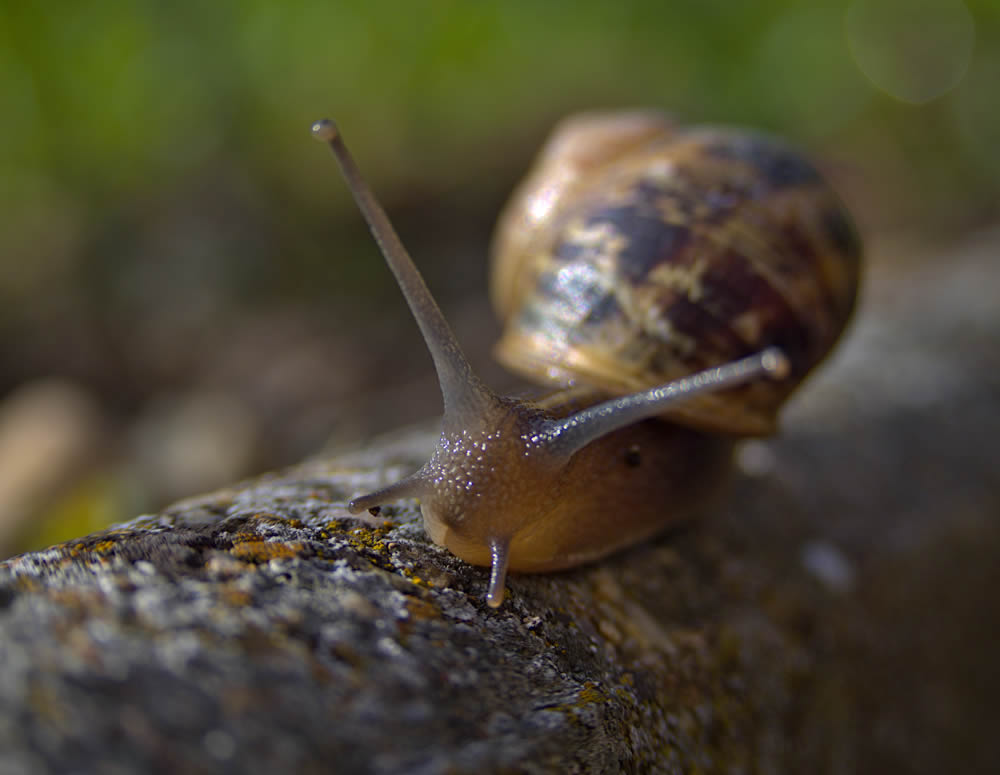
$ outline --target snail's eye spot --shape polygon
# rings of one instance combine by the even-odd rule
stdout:
[[[640,466],[641,462],[641,453],[638,445],[632,445],[624,452],[624,463],[630,468],[636,468]]]

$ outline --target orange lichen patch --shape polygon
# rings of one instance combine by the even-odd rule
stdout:
[[[252,540],[234,545],[229,553],[241,560],[258,564],[265,563],[273,559],[286,559],[299,556],[304,550],[306,546],[304,542],[288,542]]]
[[[102,554],[106,554],[112,551],[116,547],[116,542],[109,540],[105,540],[96,544],[92,547],[92,551]]]
[[[583,704],[602,703],[608,700],[607,695],[602,691],[592,682],[586,682],[578,695],[578,704],[583,705]]]
[[[406,600],[405,607],[411,619],[418,621],[435,620],[441,618],[441,612],[438,607],[427,601],[417,598],[410,597]]]
[[[220,598],[228,605],[234,608],[238,608],[248,606],[253,602],[253,597],[247,591],[231,586],[225,586],[221,591]]]

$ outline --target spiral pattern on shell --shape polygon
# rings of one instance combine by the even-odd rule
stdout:
[[[504,364],[534,379],[561,385],[586,385],[609,395],[633,392],[779,345],[792,363],[792,377],[782,381],[759,381],[731,391],[700,397],[669,412],[671,419],[700,428],[742,435],[763,435],[773,431],[779,406],[834,345],[852,312],[857,292],[862,247],[853,224],[838,196],[808,160],[776,139],[759,133],[710,127],[682,128],[656,113],[576,116],[557,128],[535,167],[502,214],[494,248],[493,299],[506,328],[496,350]]]

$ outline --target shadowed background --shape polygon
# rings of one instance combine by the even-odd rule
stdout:
[[[326,151],[308,137],[309,123],[324,114],[335,117],[478,368],[498,388],[516,384],[489,361],[497,328],[486,300],[486,259],[493,220],[554,121],[581,108],[660,107],[688,121],[750,125],[781,133],[811,151],[847,199],[873,245],[945,241],[994,224],[1000,216],[1000,9],[990,0],[859,0],[852,2],[697,2],[409,3],[105,2],[0,6],[0,538],[0,557],[87,532],[184,496],[327,449],[354,447],[368,436],[439,412],[429,357]],[[905,250],[874,249],[872,260],[906,262]]]

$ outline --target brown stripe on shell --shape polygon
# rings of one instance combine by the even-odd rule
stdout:
[[[859,279],[862,248],[860,237],[854,225],[850,220],[842,204],[834,198],[824,209],[819,221],[822,234],[833,249],[821,252],[821,264],[824,280],[824,287],[828,289],[832,295],[839,315],[838,322],[842,326],[853,310]]]
[[[606,249],[601,256],[606,259],[613,258],[615,270],[618,275],[633,284],[643,282],[654,266],[680,255],[692,238],[691,232],[684,222],[691,219],[678,215],[673,222],[664,219],[661,210],[665,197],[679,203],[681,199],[646,181],[634,185],[629,199],[612,203],[605,201],[594,201],[585,216],[568,224],[552,248],[551,255],[556,262],[563,263],[578,260],[586,260],[595,255],[594,247],[580,239],[580,234],[588,234],[600,229],[617,236],[612,256]]]
[[[801,317],[793,310],[768,277],[759,272],[759,265],[744,254],[731,250],[715,254],[701,280],[702,293],[700,303],[707,313],[733,333],[733,348],[720,354],[725,359],[734,359],[774,344],[784,348],[796,371],[805,371],[811,363],[808,344],[810,338]]]
[[[857,287],[860,262],[860,245],[840,202],[828,188],[814,186],[807,189],[783,193],[772,208],[777,220],[771,232],[780,242],[780,250],[788,270],[781,275],[788,280],[786,296],[794,302],[802,317],[812,328],[817,361],[833,346],[853,308]],[[839,222],[835,244],[828,221],[837,210],[841,215],[832,219]]]
[[[773,192],[764,198],[750,201],[733,213],[732,218],[710,232],[710,238],[729,245],[731,251],[751,258],[752,273],[763,279],[764,286],[748,291],[754,299],[769,289],[782,298],[789,311],[784,324],[779,317],[774,327],[777,331],[789,325],[779,336],[761,338],[760,345],[777,344],[787,347],[797,374],[803,374],[819,361],[834,343],[852,305],[857,258],[843,255],[831,248],[818,217],[837,201],[828,188],[814,183],[808,183],[799,188]],[[766,319],[754,320],[752,315],[739,321],[741,326],[752,330]],[[733,282],[734,298],[738,298],[739,284]],[[761,311],[773,304],[762,298]]]
[[[821,217],[824,230],[833,247],[840,253],[846,255],[859,255],[861,251],[860,238],[855,227],[847,217],[842,207],[835,204],[826,208]]]
[[[750,165],[757,173],[756,180],[767,189],[772,190],[822,183],[821,175],[810,162],[775,139],[762,134],[745,132],[726,132],[718,139],[704,144],[704,155],[720,159],[740,161]]]
[[[670,288],[651,287],[643,289],[641,298],[647,309],[645,330],[674,350],[689,356],[695,356],[699,362],[709,365],[730,359],[733,352],[746,353],[746,345],[733,330],[727,320],[716,317],[699,301],[694,301],[687,295]],[[689,339],[695,347],[679,347],[678,343]]]
[[[799,266],[790,265],[788,276],[796,275],[800,282],[795,285],[798,290],[795,297],[806,314],[802,320],[812,320],[813,338],[816,348],[825,351],[832,342],[831,337],[841,306],[826,283],[822,281],[822,254],[823,246],[810,239],[800,222],[788,221],[780,228],[779,233],[783,243],[782,248],[784,255],[798,259]],[[816,305],[810,304],[810,295],[815,296]],[[803,285],[807,285],[812,294],[808,294]]]

